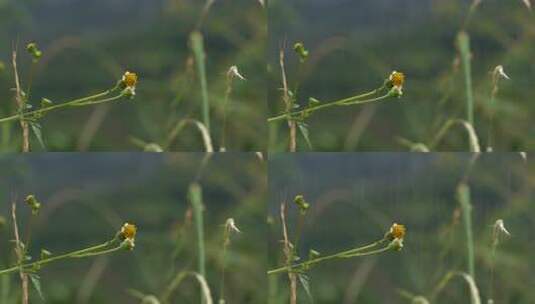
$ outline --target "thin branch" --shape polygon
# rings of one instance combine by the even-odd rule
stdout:
[[[19,77],[17,66],[17,52],[15,48],[12,53],[12,62],[14,73],[16,89],[16,94],[15,98],[17,103],[19,113],[20,112],[24,111],[25,106],[25,102],[23,98],[22,93]],[[29,152],[30,150],[29,133],[29,129],[28,122],[24,120],[22,116],[20,118],[20,123],[23,135],[22,152]]]
[[[283,234],[284,252],[286,259],[286,263],[288,267],[292,267],[293,261],[292,246],[289,240],[287,228],[285,215],[286,211],[286,202],[282,202],[280,209],[280,214],[283,230]],[[290,286],[290,304],[297,304],[297,278],[295,273],[288,271],[288,275]]]
[[[286,107],[286,112],[288,113],[292,110],[293,104],[290,99],[287,81],[284,62],[284,50],[282,47],[280,50],[279,59],[281,71],[283,90],[283,100]],[[290,133],[289,144],[289,148],[290,152],[296,152],[296,122],[288,118],[288,125]]]
[[[15,252],[17,257],[17,264],[22,265],[24,258],[24,251],[22,243],[20,240],[19,232],[17,223],[16,212],[16,204],[14,200],[12,203],[12,217],[14,229],[14,233],[16,244],[15,248]],[[23,272],[23,267],[19,267],[19,273],[20,277],[22,286],[22,304],[29,304],[28,285],[28,278],[27,274]]]

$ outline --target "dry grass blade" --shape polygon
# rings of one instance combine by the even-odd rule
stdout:
[[[291,266],[293,261],[292,246],[289,240],[286,222],[286,203],[282,202],[280,209],[280,214],[283,230],[283,234],[284,252],[286,259],[286,265]],[[288,271],[288,275],[290,286],[290,304],[297,304],[297,277],[295,273]]]
[[[182,130],[185,127],[189,124],[194,125],[198,129],[201,134],[205,149],[205,151],[209,153],[214,152],[214,150],[209,132],[206,126],[202,122],[192,119],[184,119],[179,121],[169,135],[165,147],[166,150],[169,149],[170,145]]]
[[[16,245],[15,250],[17,256],[18,264],[22,264],[24,261],[24,252],[23,245],[20,239],[16,215],[16,203],[12,201],[12,216],[15,240]],[[21,267],[19,272],[22,288],[22,304],[29,304],[28,282],[28,278],[27,274],[23,272]]]
[[[283,91],[283,101],[286,107],[286,112],[291,112],[293,105],[290,98],[287,80],[285,68],[284,51],[282,47],[279,53],[279,62],[281,70],[282,81]],[[290,133],[289,144],[289,152],[296,152],[296,123],[292,120],[288,120],[288,125]]]
[[[17,51],[14,49],[12,53],[12,62],[14,73],[16,89],[16,95],[15,97],[19,111],[23,111],[25,107],[25,102],[23,98],[22,93],[19,77],[17,65]],[[29,131],[29,127],[28,123],[21,118],[20,123],[22,130],[23,135],[22,140],[23,138],[22,151],[25,152],[30,152]]]
[[[185,278],[189,276],[193,276],[197,281],[200,285],[203,296],[205,300],[205,304],[213,304],[213,300],[211,294],[210,289],[204,277],[198,273],[194,272],[186,272],[182,271],[177,274],[174,279],[166,289],[161,297],[162,303],[170,303],[170,299],[174,291],[178,288]]]
[[[455,125],[460,125],[466,130],[469,140],[470,152],[474,152],[478,153],[482,151],[481,150],[478,137],[474,128],[472,124],[467,121],[460,119],[451,119],[447,121],[439,131],[433,140],[428,146],[431,149],[435,149],[440,142],[449,130],[449,129]]]
[[[477,285],[473,277],[466,273],[462,272],[451,271],[447,273],[444,277],[439,283],[433,292],[431,299],[433,301],[449,282],[452,279],[456,276],[461,276],[468,285],[470,292],[470,298],[471,296],[470,304],[481,304],[481,299]]]

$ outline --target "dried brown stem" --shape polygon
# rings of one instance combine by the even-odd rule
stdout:
[[[22,93],[19,77],[17,66],[17,52],[15,48],[12,53],[12,63],[14,71],[15,82],[16,88],[16,93],[15,97],[17,104],[19,112],[24,111],[25,103]],[[28,124],[21,115],[20,122],[22,133],[22,137],[23,141],[22,146],[22,152],[30,152],[29,132],[29,128]]]
[[[286,113],[288,113],[292,110],[293,104],[290,98],[287,81],[285,68],[284,61],[284,51],[282,47],[279,55],[279,59],[280,65],[282,78],[283,94],[283,100],[286,107]],[[288,124],[290,136],[289,139],[289,152],[296,152],[296,124],[294,120],[288,119]]]
[[[15,252],[17,257],[17,262],[19,265],[23,263],[24,259],[24,251],[22,243],[21,244],[18,228],[16,214],[16,204],[13,200],[12,205],[12,217],[14,229],[15,243],[16,244],[15,248]],[[20,277],[22,286],[22,304],[29,304],[28,282],[28,278],[27,274],[23,272],[21,267],[19,273]]]
[[[280,209],[280,214],[283,230],[283,236],[284,252],[286,259],[286,263],[289,268],[292,265],[293,261],[292,245],[291,244],[288,237],[288,233],[287,228],[285,215],[286,211],[286,202],[282,202]],[[290,304],[297,304],[297,278],[294,272],[288,271],[288,275],[290,286]]]

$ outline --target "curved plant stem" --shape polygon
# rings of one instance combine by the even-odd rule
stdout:
[[[106,91],[93,95],[85,97],[72,100],[62,103],[43,108],[36,110],[14,115],[0,119],[0,123],[2,123],[24,118],[28,116],[35,115],[43,114],[47,112],[65,107],[74,106],[81,106],[93,104],[103,102],[114,100],[124,96],[122,93],[114,97],[107,99],[101,100],[98,102],[94,101],[99,98],[104,97],[112,93],[118,89],[118,84],[116,86]]]
[[[183,129],[189,124],[194,126],[198,129],[201,134],[205,149],[205,151],[209,153],[214,152],[214,150],[211,137],[210,136],[209,131],[205,125],[201,122],[193,119],[184,119],[179,121],[170,133],[164,146],[164,150],[168,150],[174,140]]]
[[[281,273],[285,272],[289,272],[295,269],[303,266],[308,267],[315,264],[325,261],[338,258],[350,258],[355,257],[366,256],[370,255],[377,254],[391,250],[393,248],[389,245],[385,246],[385,247],[369,251],[364,251],[371,249],[384,243],[387,239],[383,239],[368,245],[344,251],[334,254],[309,260],[307,261],[289,266],[286,266],[267,271],[268,275]]]
[[[364,98],[372,96],[376,94],[384,89],[382,86],[381,88],[359,95],[354,96],[322,104],[301,110],[282,114],[267,119],[268,122],[272,122],[282,120],[286,118],[293,118],[298,115],[305,113],[311,113],[318,110],[334,106],[342,106],[360,104],[368,103],[382,100],[392,96],[390,93],[378,97],[367,99],[362,99]]]
[[[446,121],[446,122],[433,139],[428,146],[430,150],[433,150],[440,142],[449,130],[452,127],[457,124],[461,125],[466,131],[469,139],[470,147],[470,152],[479,152],[481,151],[478,137],[472,124],[464,120],[460,119],[450,119]]]

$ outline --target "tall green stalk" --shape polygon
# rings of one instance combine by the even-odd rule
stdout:
[[[195,183],[191,183],[189,190],[189,198],[192,205],[193,211],[193,215],[196,229],[198,252],[199,257],[198,260],[198,272],[202,277],[206,277],[206,264],[205,257],[204,234],[203,211],[202,194],[202,190],[199,184]],[[204,298],[202,291],[200,295]]]
[[[210,108],[208,94],[208,90],[206,76],[206,69],[205,62],[206,56],[204,48],[203,37],[201,33],[197,31],[193,31],[190,36],[191,47],[194,55],[197,68],[197,71],[201,87],[202,105],[202,110],[203,122],[206,127],[210,132]]]
[[[457,198],[461,206],[463,218],[465,232],[468,257],[468,272],[471,277],[475,280],[475,257],[474,246],[473,233],[471,213],[472,213],[472,208],[470,196],[470,189],[468,185],[464,182],[458,185],[457,192]]]
[[[471,67],[471,61],[470,40],[468,34],[464,31],[460,31],[457,37],[457,40],[462,64],[465,83],[466,97],[466,101],[467,121],[472,125],[474,125],[474,101],[472,84]]]

